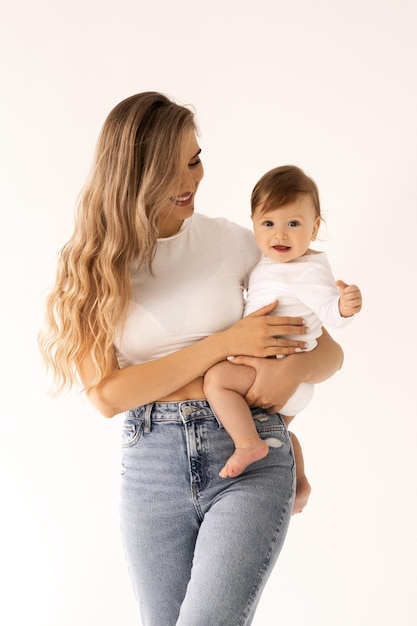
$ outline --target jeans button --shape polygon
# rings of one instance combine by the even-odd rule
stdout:
[[[182,408],[182,412],[184,416],[188,416],[191,415],[192,411],[192,408],[190,406],[186,405],[186,406]]]

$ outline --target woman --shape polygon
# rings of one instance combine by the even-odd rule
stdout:
[[[144,626],[250,625],[262,590],[282,546],[290,518],[294,492],[294,465],[289,437],[278,411],[301,382],[317,383],[331,376],[342,364],[342,352],[325,331],[315,352],[297,354],[304,342],[290,341],[285,335],[304,332],[302,319],[269,316],[276,302],[243,319],[243,292],[248,276],[259,255],[251,232],[224,219],[212,219],[194,213],[194,198],[203,172],[192,111],[153,91],[129,97],[114,108],[106,120],[99,139],[93,169],[80,200],[74,233],[60,255],[56,285],[47,302],[49,328],[40,341],[45,357],[55,375],[59,390],[73,383],[79,375],[92,402],[106,418],[126,411],[123,435],[121,494],[121,528],[127,561]],[[240,355],[234,361],[255,366],[257,384],[247,396],[260,434],[270,443],[269,454],[236,479],[223,480],[217,475],[234,444],[213,414],[203,394],[203,372],[230,355]],[[290,355],[285,359],[264,359],[277,354]]]

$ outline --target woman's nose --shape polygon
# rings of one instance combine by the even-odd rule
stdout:
[[[181,190],[188,191],[193,191],[195,187],[196,183],[196,181],[192,171],[187,168],[187,169],[183,170],[181,174]]]

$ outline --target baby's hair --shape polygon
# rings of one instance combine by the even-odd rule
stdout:
[[[273,169],[264,174],[256,184],[251,195],[251,211],[252,217],[258,206],[263,214],[292,202],[301,194],[308,194],[311,196],[316,212],[317,217],[321,217],[319,194],[317,186],[313,180],[299,167],[292,165],[285,165]]]

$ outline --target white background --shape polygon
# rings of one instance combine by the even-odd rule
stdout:
[[[71,235],[75,200],[88,172],[98,132],[108,112],[119,100],[139,91],[158,90],[196,109],[206,174],[197,198],[197,211],[228,217],[249,227],[249,196],[255,181],[268,169],[287,162],[302,166],[318,183],[327,223],[319,245],[329,253],[336,277],[362,285],[364,310],[349,328],[332,332],[346,350],[343,370],[318,388],[312,404],[293,424],[302,442],[313,493],[307,509],[293,520],[284,549],[261,602],[254,625],[335,626],[416,625],[416,451],[415,367],[416,340],[415,301],[417,93],[416,4],[414,0],[292,0],[131,1],[101,0],[2,0],[0,19],[1,75],[1,217],[0,240],[1,268],[1,483],[0,622],[6,626],[137,625],[136,611],[120,544],[117,515],[120,417],[106,421],[76,393],[54,400],[47,396],[48,382],[35,346],[45,295],[53,282],[57,252]]]

